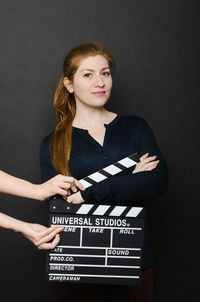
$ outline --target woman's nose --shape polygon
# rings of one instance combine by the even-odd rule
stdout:
[[[95,86],[103,87],[105,85],[103,80],[101,76],[97,76],[95,84],[97,85]]]

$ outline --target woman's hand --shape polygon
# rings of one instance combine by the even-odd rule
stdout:
[[[28,239],[40,250],[45,250],[54,249],[59,242],[60,241],[60,237],[58,233],[63,229],[62,227],[58,226],[53,226],[48,228],[44,226],[39,224],[29,223],[24,222],[20,232]]]
[[[80,192],[76,192],[78,193],[73,194],[70,196],[64,197],[64,198],[67,202],[75,204],[79,204],[84,202],[84,198],[83,200],[82,196]]]
[[[159,162],[159,160],[155,160],[156,158],[156,156],[148,156],[148,153],[144,154],[141,158],[140,156],[140,162],[136,165],[134,170],[133,170],[132,174],[145,171],[151,171],[156,168]]]
[[[42,184],[38,185],[36,185],[38,190],[38,199],[41,200],[45,200],[50,197],[57,194],[64,196],[71,194],[71,192],[77,192],[78,189],[83,190],[84,188],[82,184],[79,181],[72,177],[68,176],[64,176],[59,174],[59,175],[56,176],[52,178],[46,182]]]

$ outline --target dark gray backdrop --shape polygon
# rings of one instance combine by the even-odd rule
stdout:
[[[170,185],[168,194],[155,200],[151,208],[152,217],[155,269],[155,301],[197,301],[199,294],[197,272],[199,257],[197,252],[198,234],[199,191],[197,169],[199,138],[197,134],[199,124],[197,106],[199,91],[197,75],[197,10],[195,1],[123,0],[102,1],[94,0],[40,0],[33,1],[27,0],[0,0],[0,135],[0,169],[19,177],[35,182],[40,182],[39,155],[39,147],[41,139],[48,134],[54,123],[54,115],[52,107],[52,96],[65,54],[77,43],[97,40],[114,53],[118,63],[112,96],[109,105],[110,109],[121,114],[133,114],[141,116],[146,119],[153,129],[162,152],[168,164],[170,176]],[[19,234],[0,229],[0,286],[6,300],[35,301],[51,300],[51,294],[44,280],[45,252],[40,252],[27,240]],[[47,203],[7,196],[2,194],[0,204],[1,211],[21,219],[46,224],[47,220]],[[10,290],[5,290],[5,286],[9,286]]]

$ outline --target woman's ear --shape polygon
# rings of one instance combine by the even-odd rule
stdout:
[[[66,88],[67,89],[69,93],[73,93],[73,86],[71,81],[66,77],[64,77],[63,83]]]

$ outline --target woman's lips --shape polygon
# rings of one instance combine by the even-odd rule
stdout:
[[[101,96],[105,95],[105,91],[95,91],[97,92],[92,92],[93,95],[97,96]]]

